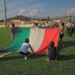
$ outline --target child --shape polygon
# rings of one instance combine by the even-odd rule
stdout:
[[[60,43],[62,46],[63,48],[64,46],[63,40],[64,32],[64,24],[63,22],[60,26]]]
[[[56,59],[56,47],[54,46],[54,42],[50,42],[50,48],[49,46],[47,55],[48,59],[46,60],[50,61],[48,60],[52,60]]]
[[[13,42],[15,35],[16,29],[14,24],[12,24],[11,33],[11,41]]]
[[[25,43],[23,43],[20,49],[20,54],[24,55],[25,59],[27,59],[27,56],[31,55],[30,51],[29,53],[28,51],[29,47],[33,53],[34,53],[34,52],[30,44],[29,43],[29,39],[25,39]]]

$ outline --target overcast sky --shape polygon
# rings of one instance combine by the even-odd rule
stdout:
[[[65,16],[65,13],[66,11],[66,15],[75,15],[75,0],[6,0],[7,14],[7,18],[12,17],[16,15],[22,15],[34,18],[34,17],[37,18],[42,18],[43,17],[44,18],[48,16],[52,18],[54,17]],[[4,19],[5,14],[4,13],[4,0],[0,0],[0,19]]]

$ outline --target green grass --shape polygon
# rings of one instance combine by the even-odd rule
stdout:
[[[46,60],[47,57],[46,56],[32,55],[28,60],[24,60],[24,58],[17,52],[13,52],[1,58],[0,59],[0,75],[75,75],[75,69],[74,71],[75,67],[75,35],[74,33],[73,37],[68,37],[66,32],[65,30],[64,42],[65,46],[63,47],[59,46],[57,50],[58,50],[59,53],[58,54],[59,58],[58,59],[60,60],[56,61],[54,60],[49,62],[47,61]],[[3,35],[1,36],[0,36],[0,55],[5,53],[6,52],[1,50],[1,49],[5,48],[7,46],[11,43],[10,34],[10,29],[8,28],[0,28],[0,35]],[[3,36],[4,35],[6,36]]]
[[[10,28],[0,28],[0,55],[6,52],[5,51],[1,50],[6,47],[11,43],[11,39]]]

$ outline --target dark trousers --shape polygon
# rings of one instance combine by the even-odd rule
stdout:
[[[68,36],[72,36],[72,28],[67,28],[68,34]]]
[[[20,51],[20,54],[25,55],[29,55],[30,53],[29,52],[25,53],[24,53]]]
[[[74,33],[74,28],[72,28],[72,33]]]

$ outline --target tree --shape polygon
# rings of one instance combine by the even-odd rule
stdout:
[[[42,18],[41,21],[51,21],[51,20],[49,16],[46,18]]]
[[[47,17],[47,21],[50,21],[51,20],[49,16]]]
[[[39,17],[38,20],[39,21],[40,21]]]
[[[35,16],[34,19],[35,21]]]
[[[0,19],[0,22],[4,22],[3,18],[1,21]]]

